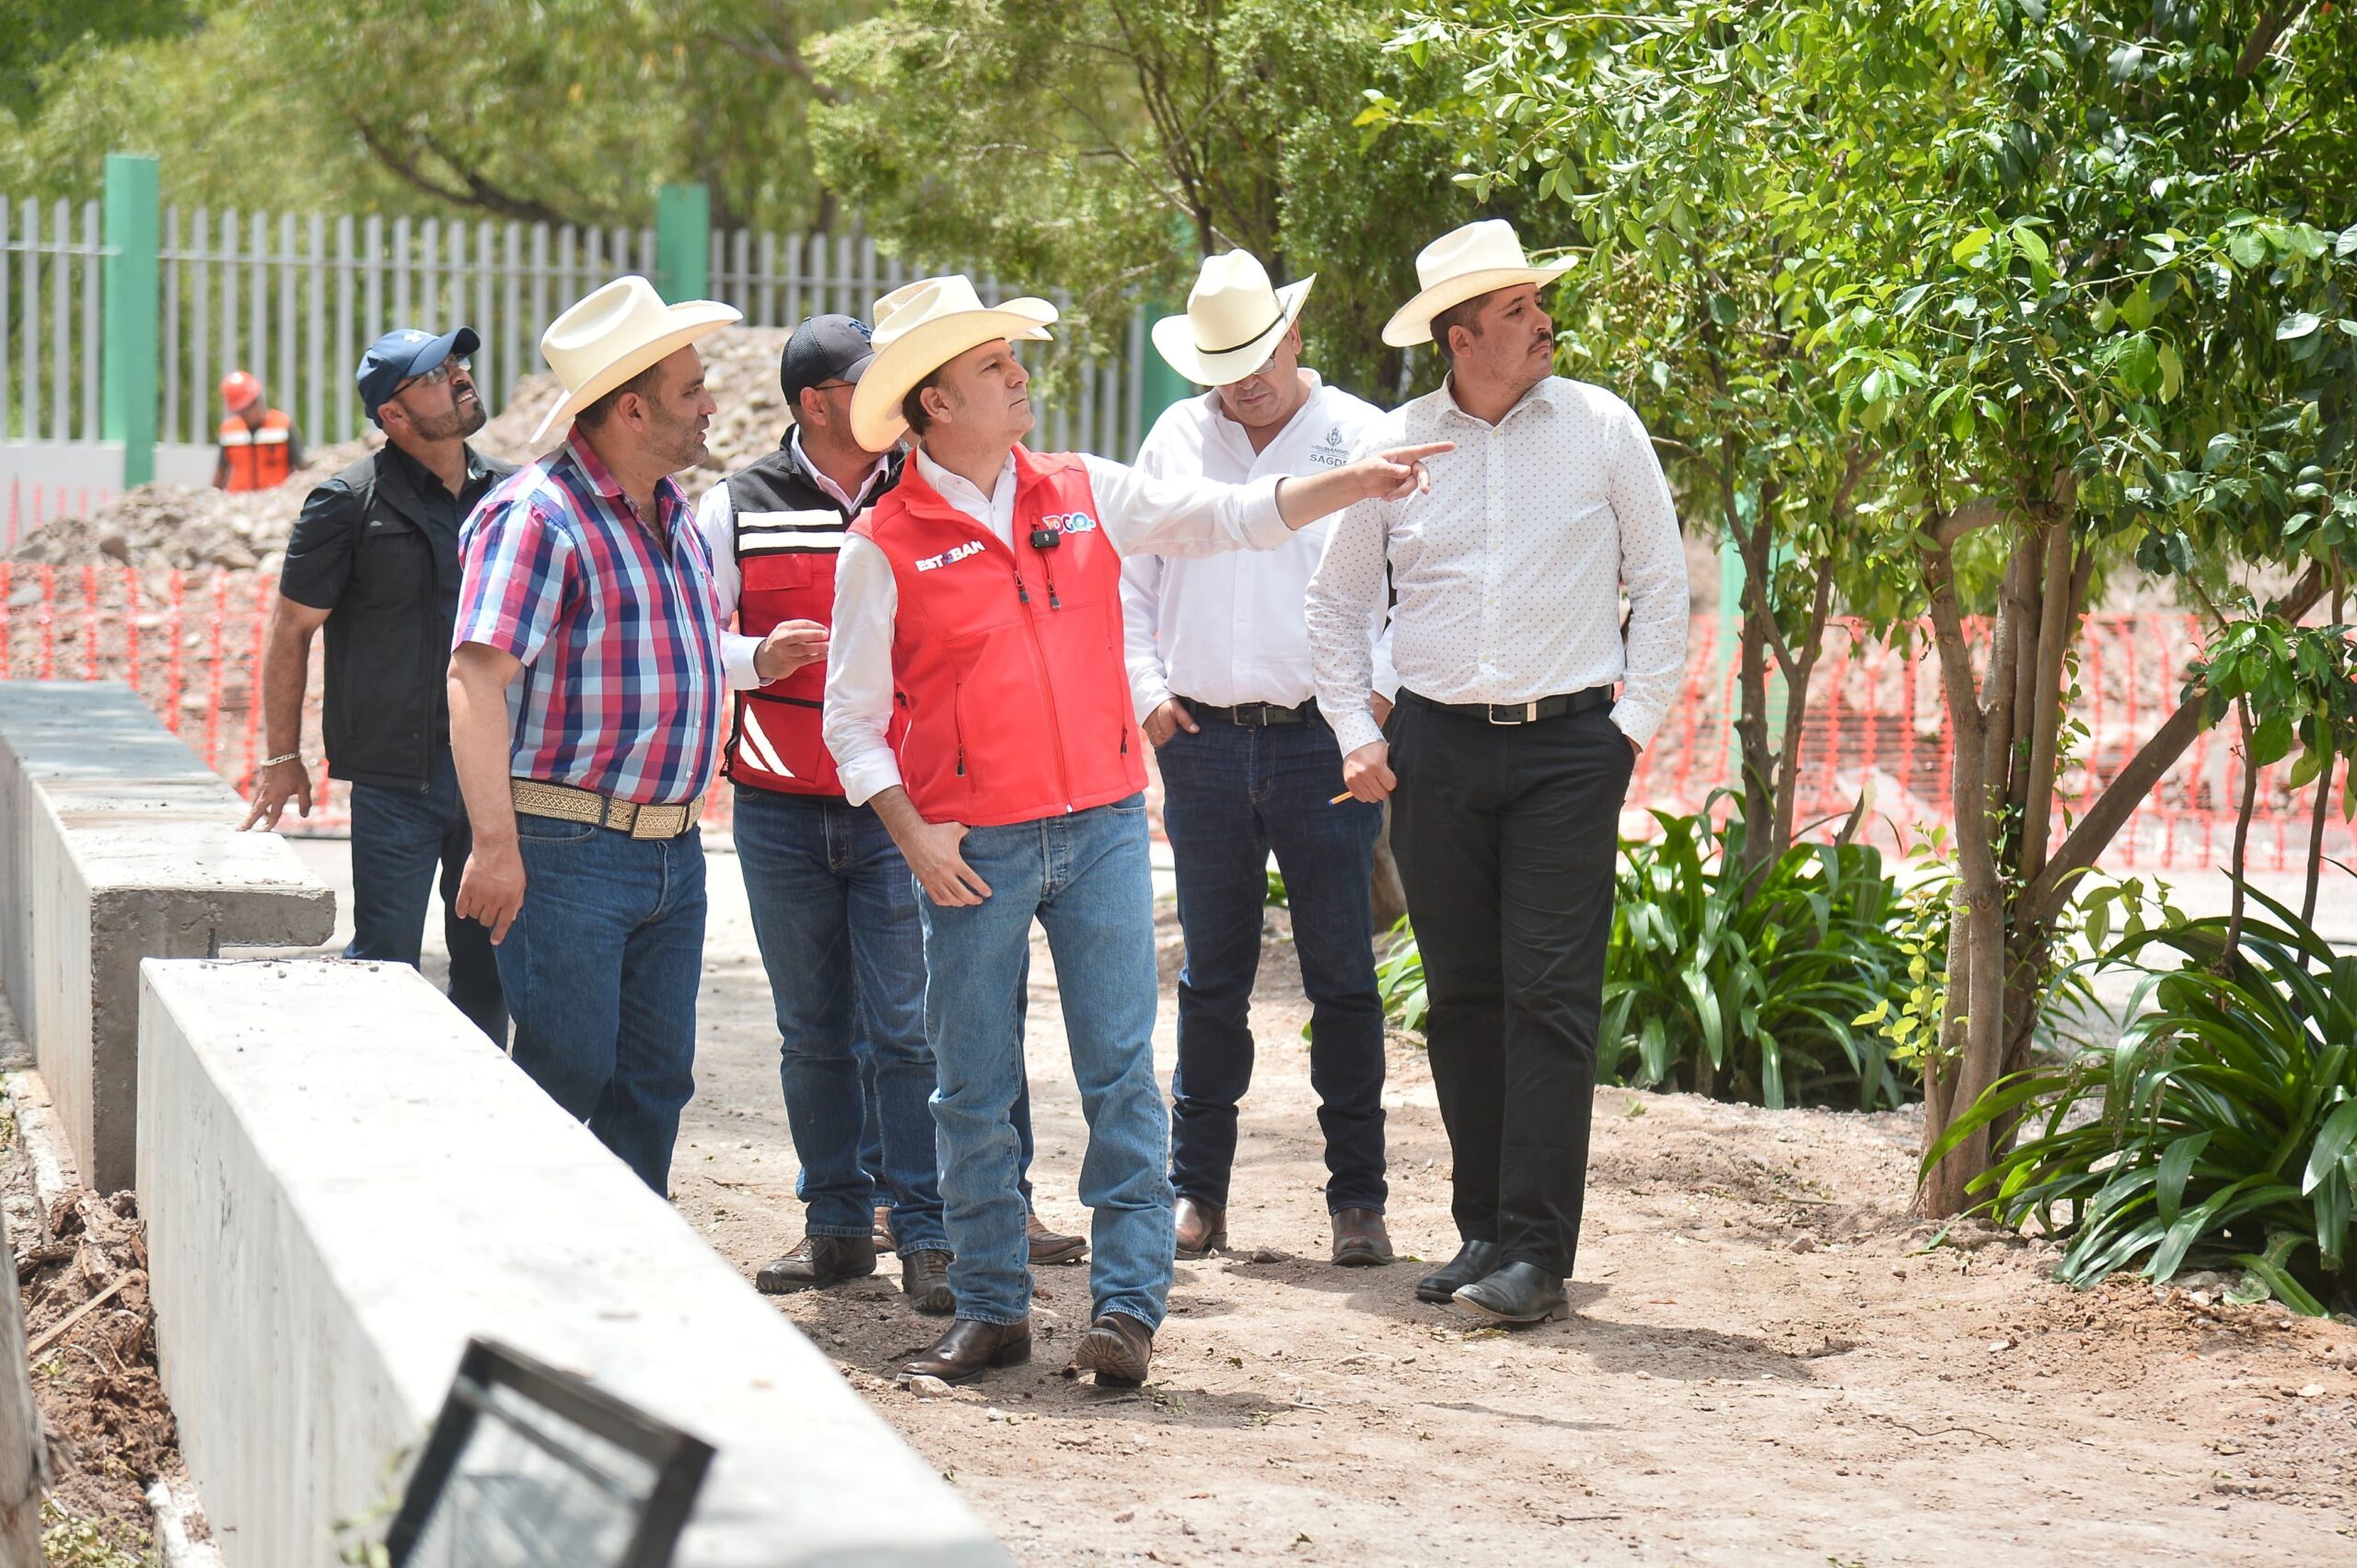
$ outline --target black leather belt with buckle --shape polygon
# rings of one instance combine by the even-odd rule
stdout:
[[[1290,707],[1266,703],[1257,703],[1225,706],[1203,703],[1181,697],[1178,700],[1198,719],[1213,719],[1248,727],[1263,727],[1306,724],[1316,714],[1315,699],[1309,699],[1298,705]]]
[[[1494,726],[1511,726],[1570,714],[1609,704],[1614,699],[1614,688],[1599,685],[1573,693],[1551,695],[1522,703],[1457,703],[1438,702],[1403,689],[1400,699],[1430,709],[1482,719]]]

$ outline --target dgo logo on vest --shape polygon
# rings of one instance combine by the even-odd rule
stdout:
[[[969,541],[939,554],[917,560],[914,564],[916,572],[923,573],[932,571],[982,552],[986,546],[978,540]]]
[[[1064,534],[1071,534],[1094,530],[1098,527],[1097,520],[1086,513],[1076,513],[1047,515],[1040,519],[1040,527]]]

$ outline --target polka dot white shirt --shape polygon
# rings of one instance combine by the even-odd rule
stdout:
[[[1641,421],[1624,401],[1601,388],[1552,376],[1535,386],[1494,427],[1459,409],[1446,385],[1392,412],[1368,432],[1360,452],[1446,440],[1457,449],[1428,461],[1431,491],[1399,502],[1360,502],[1337,520],[1308,593],[1308,625],[1319,701],[1344,753],[1383,738],[1370,713],[1368,618],[1385,600],[1387,562],[1395,591],[1393,658],[1402,688],[1436,702],[1513,703],[1620,682],[1614,723],[1640,746],[1648,742],[1678,697],[1683,675],[1689,612],[1688,582],[1678,528],[1668,487]],[[1620,620],[1623,588],[1631,612],[1624,639]]]

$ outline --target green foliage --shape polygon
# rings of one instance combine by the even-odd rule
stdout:
[[[2247,700],[2257,719],[2251,738],[2249,763],[2263,767],[2282,760],[2296,743],[2302,753],[2288,780],[2294,790],[2314,782],[2335,758],[2357,755],[2357,645],[2351,626],[2293,627],[2273,617],[2233,623],[2191,668],[2189,692],[2204,691],[2210,723],[2217,723],[2236,701]],[[2357,817],[2357,770],[2351,770],[2343,788],[2343,816]]]
[[[21,121],[31,118],[75,57],[120,41],[177,37],[190,29],[192,20],[189,0],[10,0],[0,35],[0,111]]]
[[[1264,896],[1264,907],[1289,908],[1289,895],[1282,872],[1273,868],[1266,870],[1266,889]]]
[[[1400,384],[1401,359],[1377,343],[1378,326],[1414,289],[1412,258],[1419,244],[1471,215],[1473,202],[1448,184],[1446,144],[1424,132],[1364,139],[1351,122],[1370,83],[1409,91],[1402,64],[1383,53],[1390,13],[1371,0],[1187,0],[1172,6],[1136,0],[900,0],[888,13],[825,38],[814,52],[821,78],[839,97],[812,113],[812,144],[823,176],[901,255],[966,262],[1028,290],[1060,285],[1080,304],[1069,331],[1085,342],[1124,322],[1133,296],[1183,300],[1200,255],[1237,246],[1254,251],[1280,282],[1316,271],[1320,280],[1304,318],[1308,362],[1339,382],[1370,393]]]
[[[1655,812],[1660,840],[1624,842],[1599,1032],[1599,1078],[1645,1087],[1675,1085],[1701,1094],[1775,1108],[1799,1104],[1840,1104],[1868,1109],[1898,1105],[1919,1090],[1874,1035],[1851,1021],[1895,991],[1907,966],[1892,929],[1902,906],[1878,852],[1866,845],[1799,843],[1753,872],[1745,870],[1740,819],[1714,830],[1706,817]]]
[[[1391,929],[1385,952],[1376,965],[1377,989],[1387,1020],[1392,1027],[1408,1031],[1422,1031],[1430,1008],[1420,950],[1408,918],[1403,916]]]
[[[1945,830],[1937,830],[1923,850],[1922,874],[1900,892],[1889,931],[1898,973],[1889,991],[1852,1022],[1853,1028],[1872,1028],[1887,1043],[1887,1053],[1899,1071],[1920,1079],[1937,1061],[1946,994],[1946,957],[1958,880],[1945,853]]]
[[[648,223],[657,183],[697,179],[712,188],[715,222],[792,229],[833,219],[807,153],[803,114],[817,95],[803,52],[807,33],[869,15],[878,0],[713,0],[683,10],[642,0],[357,0],[328,6],[299,0],[213,0],[192,26],[109,34],[46,56],[41,109],[0,124],[0,190],[13,195],[86,197],[97,188],[99,161],[110,150],[160,153],[167,201],[266,210],[379,211],[610,225]]]
[[[122,1521],[87,1518],[69,1514],[46,1497],[41,1504],[41,1551],[51,1568],[160,1568],[162,1558],[147,1532]]]
[[[2128,1268],[2164,1281],[2185,1266],[2244,1268],[2252,1297],[2269,1293],[2304,1313],[2357,1302],[2357,1255],[2352,1255],[2352,1205],[2357,1202],[2357,958],[2340,954],[2282,904],[2249,890],[2281,923],[2247,922],[2237,955],[2226,956],[2227,920],[2212,918],[2147,930],[2121,940],[2100,962],[2142,974],[2131,1012],[2137,1015],[2113,1046],[1999,1081],[1926,1154],[1925,1170],[1978,1127],[2020,1121],[2028,1132],[1972,1186],[1994,1218],[2016,1226],[2035,1216],[2048,1232],[2070,1237],[2060,1277],[2080,1287]]]

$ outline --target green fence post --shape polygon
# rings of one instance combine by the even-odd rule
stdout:
[[[153,156],[108,155],[104,167],[104,226],[102,392],[104,438],[122,444],[123,487],[147,483],[154,479],[159,369],[160,271],[158,255],[160,228],[159,165]]]
[[[710,206],[708,189],[701,183],[669,183],[659,186],[657,195],[656,285],[666,300],[672,303],[706,297],[709,290]]]

